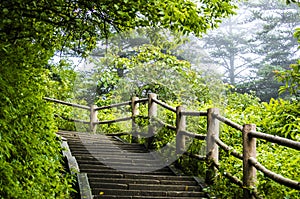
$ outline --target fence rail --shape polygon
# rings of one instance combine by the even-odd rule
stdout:
[[[297,190],[300,190],[300,183],[277,174],[269,170],[256,160],[256,139],[263,139],[269,142],[274,143],[297,150],[300,150],[300,142],[298,142],[284,138],[260,132],[256,132],[256,126],[253,124],[249,124],[241,125],[234,122],[225,117],[221,116],[218,108],[212,108],[205,111],[186,111],[183,106],[173,107],[157,99],[157,95],[152,93],[148,95],[148,98],[143,98],[141,99],[134,97],[129,101],[124,102],[107,106],[98,107],[94,105],[90,106],[92,107],[62,101],[60,100],[49,98],[44,98],[45,100],[66,105],[88,110],[90,111],[90,122],[74,119],[70,119],[58,116],[69,121],[80,122],[90,124],[90,129],[94,134],[96,130],[96,125],[106,124],[124,121],[132,120],[132,129],[133,137],[138,137],[136,127],[136,123],[135,119],[141,117],[145,119],[149,119],[150,123],[148,127],[148,147],[149,147],[155,135],[155,122],[169,129],[176,131],[176,152],[185,155],[195,158],[202,161],[206,161],[211,166],[207,169],[206,180],[207,183],[213,183],[213,180],[219,167],[219,148],[238,159],[243,161],[243,179],[241,180],[229,173],[223,173],[227,178],[242,188],[245,199],[260,198],[260,197],[255,188],[256,180],[256,171],[258,170],[264,173],[264,175],[277,182]],[[243,154],[236,152],[234,148],[225,144],[219,137],[219,130],[220,122],[242,132],[243,138]],[[108,121],[98,121],[97,116],[97,111],[117,107],[126,106],[131,105],[132,116]],[[207,135],[202,135],[186,131],[186,116],[198,117],[207,116]],[[201,140],[205,140],[206,144],[206,156],[201,156],[197,154],[193,154],[186,151],[185,146],[185,142],[186,136]],[[176,126],[173,126],[158,119],[157,114],[158,109],[157,106],[158,105],[176,114]],[[147,117],[139,115],[139,103],[148,103],[148,115]]]

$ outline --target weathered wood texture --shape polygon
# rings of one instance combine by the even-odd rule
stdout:
[[[253,131],[254,133],[256,130],[256,125],[252,124],[247,124],[243,126],[243,198],[246,199],[250,199],[254,198],[253,194],[251,194],[252,190],[255,190],[256,178],[256,170],[254,166],[249,163],[249,158],[256,158],[256,138],[253,137],[249,135],[249,132]]]
[[[139,138],[137,131],[136,117],[139,115],[139,103],[136,102],[140,99],[137,97],[132,97],[131,104],[132,123],[132,142],[133,142],[137,143]]]
[[[92,133],[96,133],[96,127],[97,127],[96,125],[98,120],[97,117],[97,113],[96,109],[97,107],[96,105],[92,105],[90,108],[90,130]]]
[[[197,117],[202,116],[207,116],[207,112],[201,111],[182,111],[182,115],[191,116],[195,116]]]
[[[89,106],[81,105],[73,103],[63,101],[51,98],[45,97],[44,98],[45,100],[61,104],[69,106],[71,106],[83,109],[90,110],[90,107]]]
[[[109,124],[118,122],[127,121],[131,120],[132,119],[131,115],[130,117],[126,117],[113,120],[109,120],[101,121],[94,122],[94,124]]]
[[[214,139],[219,137],[219,120],[215,119],[217,118],[214,116],[219,114],[219,109],[215,108],[210,108],[212,109],[208,109],[207,118],[207,133],[206,144],[207,148],[206,149],[207,157],[207,161],[209,166],[206,173],[206,182],[209,184],[213,184],[216,174],[216,170],[212,162],[218,164],[219,158],[219,151],[218,146],[215,141],[216,140]]]
[[[153,101],[158,104],[164,108],[165,108],[175,113],[176,113],[176,108],[173,107],[161,101],[159,101],[156,97],[151,99],[153,100]]]
[[[181,131],[180,133],[186,136],[201,140],[205,140],[207,136],[205,135],[204,135],[193,133],[186,131]]]
[[[161,125],[171,130],[172,130],[176,131],[176,127],[166,123],[162,121],[157,118],[153,117],[153,119],[154,121],[159,123]]]
[[[249,163],[255,167],[258,170],[264,173],[264,175],[279,183],[292,188],[295,189],[300,190],[300,182],[295,181],[284,177],[271,171],[266,168],[261,164],[253,157],[250,157],[249,159]]]
[[[151,122],[152,118],[156,117],[157,115],[157,104],[155,103],[155,99],[157,99],[157,95],[153,93],[149,93],[151,94],[148,94],[148,117],[150,121],[149,123],[148,130],[148,140],[147,147],[150,148],[154,139],[155,132],[155,128]]]
[[[180,132],[185,131],[186,125],[186,117],[180,113],[185,109],[181,106],[177,106],[179,107],[176,107],[176,153],[179,154],[183,153],[185,150],[185,135],[182,133]]]
[[[300,142],[295,141],[288,139],[277,136],[272,135],[264,133],[258,132],[249,132],[249,135],[258,138],[263,139],[270,142],[279,144],[280,145],[284,146],[298,150],[300,150]]]
[[[220,121],[228,125],[229,126],[230,126],[238,130],[242,131],[243,129],[244,128],[240,125],[222,116],[218,113],[218,114],[215,113],[212,115]]]
[[[175,108],[157,99],[157,95],[152,93],[147,96],[149,97],[140,99],[134,96],[131,101],[129,101],[102,107],[92,106],[91,107],[62,101],[55,99],[44,97],[45,100],[87,110],[90,110],[90,121],[86,121],[75,119],[71,119],[58,116],[69,121],[85,123],[90,125],[91,132],[96,132],[96,124],[106,124],[123,121],[132,120],[132,129],[133,137],[138,138],[138,134],[135,119],[139,117],[151,120],[148,129],[148,147],[150,146],[155,135],[155,122],[169,129],[176,131],[176,152],[182,154],[201,160],[207,160],[208,168],[206,178],[206,183],[213,183],[216,173],[216,169],[219,169],[219,147],[235,157],[239,159],[243,160],[243,181],[240,180],[230,174],[225,172],[224,175],[234,183],[240,186],[244,191],[244,198],[259,198],[259,196],[255,189],[256,177],[256,169],[261,171],[266,176],[277,182],[295,189],[300,190],[300,183],[283,177],[269,170],[256,161],[256,138],[263,139],[267,141],[298,150],[300,150],[300,142],[295,141],[277,136],[266,134],[267,133],[256,132],[256,128],[254,124],[247,124],[243,126],[236,123],[220,115],[219,109],[215,108],[208,109],[207,112],[195,111],[188,111],[179,106]],[[220,122],[221,122],[243,133],[243,154],[239,154],[231,147],[222,142],[219,136],[219,128]],[[118,107],[130,105],[132,109],[130,117],[121,118],[107,121],[97,121],[97,111],[100,110]],[[207,116],[207,135],[201,135],[186,131],[186,116]],[[204,157],[197,154],[192,154],[185,151],[185,136],[206,141],[206,156]],[[157,107],[158,105],[172,112],[176,113],[176,126],[173,126],[157,119]],[[141,116],[138,111],[139,103],[145,103],[148,102],[148,116]]]
[[[115,108],[127,105],[131,105],[131,101],[127,101],[125,102],[119,103],[106,106],[98,107],[95,109],[96,111],[106,109]]]
[[[229,152],[230,155],[232,155],[237,158],[241,160],[243,160],[243,155],[238,153],[239,152],[237,152],[231,147],[227,145],[218,138],[215,137],[216,144],[224,150],[228,152]]]

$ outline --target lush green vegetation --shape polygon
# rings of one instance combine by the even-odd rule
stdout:
[[[173,1],[169,0],[161,1],[133,1],[129,0],[117,1],[86,1],[82,0],[74,1],[55,0],[51,1],[41,1],[5,0],[0,2],[0,52],[1,60],[0,70],[1,74],[0,81],[0,125],[1,129],[0,136],[0,198],[68,198],[72,189],[72,177],[64,172],[59,139],[55,135],[57,126],[53,118],[53,106],[43,100],[44,96],[66,99],[72,97],[71,87],[76,74],[62,62],[59,66],[53,66],[51,60],[55,54],[69,54],[85,56],[95,47],[97,40],[108,37],[121,31],[128,30],[138,27],[167,28],[175,32],[182,32],[186,34],[193,32],[199,36],[208,29],[216,27],[222,18],[234,13],[235,7],[231,1],[201,1],[200,7],[191,1]]]
[[[75,97],[78,103],[103,105],[128,100],[133,96],[145,97],[149,93],[154,92],[158,94],[160,99],[174,106],[182,104],[191,110],[205,110],[210,107],[219,107],[222,114],[238,124],[255,123],[259,131],[299,141],[300,122],[299,83],[299,63],[294,63],[295,60],[284,60],[287,64],[293,63],[290,69],[270,60],[259,65],[264,65],[267,72],[265,77],[271,73],[282,83],[278,94],[288,92],[289,97],[261,101],[254,93],[237,94],[231,85],[223,84],[220,77],[214,71],[196,69],[191,62],[181,57],[180,46],[186,42],[188,33],[193,33],[197,36],[202,36],[209,28],[216,28],[222,18],[234,13],[235,7],[231,1],[198,1],[198,5],[190,1],[134,1],[128,0],[116,1],[74,1],[66,2],[62,0],[40,1],[9,0],[0,2],[0,54],[1,58],[0,73],[0,103],[1,107],[0,118],[0,198],[69,198],[72,191],[73,178],[65,172],[59,139],[54,135],[58,128],[73,130],[86,127],[67,122],[59,118],[53,119],[54,112],[66,118],[81,116],[81,119],[88,119],[88,113],[53,105],[43,100],[44,95],[68,101]],[[268,168],[289,178],[300,181],[298,169],[299,152],[262,141],[258,141],[258,160]],[[242,189],[226,180],[223,172],[230,172],[240,178],[242,163],[224,152],[220,152],[220,169],[215,184],[207,189],[220,198],[241,198]],[[258,173],[257,191],[265,198],[299,198],[299,192],[275,183]],[[52,60],[55,54],[85,56],[91,54],[92,61],[96,66],[95,70],[85,73],[74,70],[69,63],[63,60],[58,64],[53,64]],[[220,138],[241,153],[241,133],[222,124]],[[207,164],[188,158],[181,158],[178,162],[187,173],[203,176]],[[159,148],[174,141],[174,132],[160,128],[154,140],[152,148]],[[99,120],[114,119],[130,113],[130,108],[101,111],[98,116]],[[188,118],[188,131],[205,134],[206,119]],[[117,132],[130,131],[131,126],[122,124],[104,125],[98,128],[99,132]],[[159,118],[173,126],[175,122],[175,115],[167,110],[159,109]],[[188,151],[205,155],[205,143],[194,140]],[[278,40],[276,34],[262,34],[270,31],[278,24],[271,20],[272,27],[266,26],[259,38],[263,42],[265,38]],[[141,132],[149,122],[142,118],[137,118]],[[147,106],[140,105],[140,115],[147,115]],[[299,27],[294,34],[299,41]],[[278,68],[283,68],[288,70],[269,71]],[[269,52],[258,51],[262,56]],[[278,52],[271,52],[273,57]],[[128,136],[123,139],[131,140]]]
[[[286,86],[281,88],[280,92],[290,92],[291,97],[287,100],[281,99],[272,99],[268,102],[263,102],[253,94],[242,94],[233,92],[230,86],[223,85],[221,81],[217,81],[218,76],[205,75],[205,71],[198,71],[191,68],[189,63],[171,54],[162,51],[155,45],[143,44],[136,48],[132,48],[126,57],[126,52],[119,53],[108,52],[107,56],[92,61],[97,64],[94,77],[102,86],[98,93],[99,99],[95,102],[100,106],[129,100],[133,96],[146,97],[147,93],[154,92],[158,94],[160,99],[173,106],[184,105],[190,110],[205,110],[211,107],[221,107],[221,114],[239,124],[256,123],[258,131],[280,136],[298,141],[300,141],[299,132],[299,107],[300,103],[296,100],[298,91],[299,79],[298,65],[292,65],[292,70],[278,72],[277,76]],[[298,171],[299,152],[285,147],[259,140],[257,148],[258,160],[269,169],[293,180],[299,181]],[[224,152],[220,151],[220,171],[216,178],[216,183],[206,190],[222,198],[242,198],[242,188],[234,184],[225,177],[223,173],[231,173],[241,179],[242,175],[242,162]],[[279,184],[265,177],[262,173],[258,172],[258,180],[257,189],[262,198],[298,198],[299,192]],[[220,135],[222,140],[237,151],[242,153],[242,133],[222,124]],[[204,176],[207,168],[206,163],[185,157],[180,159],[178,166],[190,174]],[[160,127],[151,147],[158,149],[174,142],[175,132]],[[99,120],[109,120],[130,115],[130,108],[108,110],[104,112],[100,111]],[[98,132],[107,132],[111,133],[122,132],[127,132],[131,130],[131,124],[120,123],[111,125],[101,125]],[[188,118],[188,130],[202,134],[206,133],[206,119]],[[165,109],[158,109],[158,117],[171,125],[175,125],[175,114]],[[193,140],[193,144],[187,149],[195,154],[205,155],[205,142]],[[141,118],[138,121],[140,132],[146,132],[148,121]],[[140,109],[140,115],[147,116],[147,107],[143,105]],[[130,136],[124,136],[123,138],[131,142]],[[168,74],[169,79],[159,75]],[[209,84],[210,78],[214,79],[213,83]],[[158,67],[164,71],[157,72]],[[102,63],[110,63],[106,66]],[[111,69],[105,69],[108,65]],[[141,138],[141,142],[146,141]],[[121,69],[122,73],[117,70]]]

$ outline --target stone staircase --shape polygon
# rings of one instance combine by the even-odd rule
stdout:
[[[81,173],[86,173],[88,178],[88,183],[91,190],[92,198],[100,198],[111,199],[115,198],[126,199],[140,199],[144,198],[159,199],[180,199],[187,198],[191,199],[196,198],[208,198],[197,181],[193,177],[176,175],[170,167],[161,165],[161,162],[148,152],[143,145],[125,143],[116,137],[110,137],[102,135],[95,135],[79,132],[70,132],[62,131],[57,134],[66,139],[72,155],[75,157]]]

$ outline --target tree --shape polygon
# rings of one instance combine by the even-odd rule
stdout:
[[[276,80],[274,71],[288,69],[289,65],[296,61],[295,55],[297,51],[297,41],[293,34],[300,18],[299,15],[299,9],[294,5],[287,5],[280,1],[275,0],[273,1],[261,1],[258,3],[249,3],[249,6],[252,12],[252,16],[251,21],[260,21],[262,27],[256,34],[254,38],[250,41],[257,46],[252,51],[261,57],[261,61],[254,65],[256,69],[256,76],[254,76],[252,81],[244,85],[240,85],[239,92],[247,92],[250,90],[254,90],[263,101],[267,101],[271,98],[275,98],[279,97],[277,91],[282,84]]]
[[[77,53],[83,53],[85,49],[91,49],[96,43],[97,39],[109,37],[113,33],[131,29],[137,27],[143,27],[147,26],[156,27],[169,28],[174,31],[178,31],[186,33],[193,32],[197,35],[204,33],[207,29],[216,27],[222,18],[232,14],[235,7],[230,0],[222,1],[207,1],[201,2],[200,7],[191,1],[186,1],[182,0],[174,2],[169,0],[161,1],[137,1],[124,0],[116,2],[112,1],[100,1],[100,0],[89,2],[83,0],[66,2],[59,0],[49,2],[45,1],[26,1],[17,0],[13,1],[2,1],[0,5],[2,11],[0,16],[2,20],[1,27],[1,41],[7,41],[12,43],[22,38],[26,38],[31,41],[40,42],[46,46],[51,47],[57,43],[68,47],[72,47]],[[54,42],[57,40],[65,40],[65,42]]]
[[[203,48],[207,50],[210,56],[210,60],[202,60],[205,62],[211,62],[218,66],[222,72],[224,81],[234,86],[248,80],[241,75],[251,69],[251,64],[258,58],[251,51],[251,46],[248,42],[250,31],[245,28],[243,24],[239,24],[239,17],[235,17],[227,20],[223,23],[219,29],[204,37],[204,43]]]
[[[225,81],[237,86],[235,90],[242,93],[254,91],[263,101],[267,101],[273,97],[278,97],[277,89],[281,86],[274,77],[274,70],[282,70],[288,67],[290,64],[295,62],[295,53],[297,50],[297,41],[293,36],[293,32],[299,20],[299,9],[293,5],[286,6],[283,2],[276,0],[271,1],[256,1],[246,2],[242,4],[240,12],[245,14],[234,17],[225,23],[216,31],[204,38],[207,47],[214,62],[221,65],[225,74]]]
[[[54,134],[57,129],[53,120],[52,106],[44,101],[43,97],[49,93],[54,95],[53,84],[47,65],[56,51],[66,52],[71,49],[73,53],[85,56],[96,44],[97,39],[106,38],[115,33],[125,30],[148,26],[169,28],[174,31],[181,31],[185,33],[193,32],[197,35],[204,33],[207,29],[215,27],[223,17],[233,14],[234,4],[230,1],[203,1],[201,5],[188,1],[180,0],[175,2],[170,0],[160,1],[134,1],[130,0],[114,1],[105,1],[101,0],[91,1],[80,0],[76,1],[52,0],[54,1],[2,0],[0,4],[0,70],[1,74],[0,81],[0,104],[1,108],[0,117],[0,154],[0,195],[4,198],[68,198],[71,190],[69,186],[71,179],[62,173],[62,159],[60,152],[59,142]],[[60,97],[68,95],[59,93]]]

